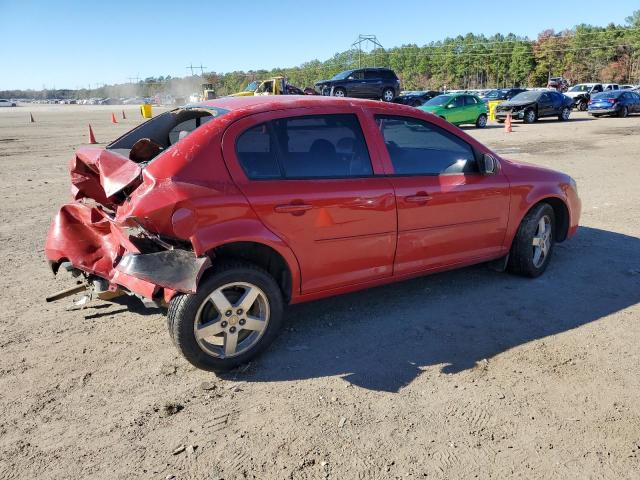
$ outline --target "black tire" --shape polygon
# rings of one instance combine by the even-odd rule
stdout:
[[[558,116],[558,120],[561,121],[568,121],[571,111],[572,110],[568,107],[563,107],[561,110],[559,115]]]
[[[546,269],[553,253],[555,230],[555,217],[553,208],[548,203],[540,203],[535,206],[526,214],[521,223],[511,246],[508,263],[508,269],[511,273],[534,278],[542,274]],[[537,265],[534,262],[534,249],[533,242],[539,223],[544,216],[547,216],[550,222],[550,245],[542,263]]]
[[[480,114],[475,123],[475,126],[478,128],[483,128],[486,126],[487,122],[487,115],[485,114]]]
[[[628,110],[627,106],[622,106],[622,108],[618,111],[617,116],[620,118],[626,118],[628,115]]]
[[[588,107],[588,102],[585,100],[581,100],[578,105],[577,107],[579,111],[586,111]]]
[[[336,87],[333,92],[333,96],[342,97],[346,97],[346,91],[345,89],[341,87]]]
[[[263,351],[275,338],[282,324],[284,304],[281,290],[275,280],[265,271],[259,267],[250,263],[242,261],[226,261],[216,266],[209,276],[201,282],[195,294],[180,294],[171,300],[167,316],[167,324],[170,335],[176,347],[185,358],[191,364],[200,369],[219,372],[229,370],[247,362]],[[217,357],[204,350],[197,341],[194,331],[194,324],[197,320],[197,312],[207,297],[219,287],[234,282],[245,282],[258,287],[265,295],[268,302],[269,312],[269,319],[263,332],[256,342],[245,351],[235,356],[224,358]]]
[[[533,123],[537,120],[537,115],[534,109],[533,108],[529,108],[524,112],[523,119],[524,123],[530,124]]]
[[[391,88],[385,88],[382,92],[381,100],[387,102],[391,102],[395,96],[395,91]]]

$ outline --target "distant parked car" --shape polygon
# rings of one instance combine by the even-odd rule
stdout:
[[[394,103],[398,103],[415,107],[419,107],[432,98],[440,95],[440,92],[434,91],[428,90],[430,91],[409,91],[401,92],[401,94],[393,100]]]
[[[631,113],[640,113],[640,94],[629,90],[615,90],[617,91],[603,92],[593,96],[588,105],[588,113],[596,118],[604,115],[614,115],[622,118],[626,117]]]
[[[569,82],[562,77],[552,77],[548,80],[547,87],[549,89],[553,89],[559,92],[563,93],[567,91],[569,87]]]
[[[562,121],[568,120],[570,115],[573,102],[571,98],[556,91],[526,91],[517,95],[510,100],[497,105],[495,113],[496,119],[500,123],[504,122],[509,114],[515,119],[519,119],[524,121],[524,123],[534,123],[538,118],[555,116]]]
[[[573,99],[573,106],[581,111],[586,111],[591,96],[603,91],[603,85],[600,83],[581,83],[573,86],[564,94]]]
[[[474,95],[464,94],[444,94],[433,98],[418,108],[426,112],[432,113],[456,125],[469,124],[474,124],[479,128],[485,128],[487,121],[487,107],[479,98]]]
[[[522,88],[508,88],[504,89],[498,89],[489,91],[483,98],[482,96],[482,101],[486,103],[486,102],[494,100],[509,100],[519,93],[526,91],[526,89]]]
[[[400,83],[398,78],[394,71],[386,68],[361,68],[363,69],[349,70],[339,73],[329,80],[323,80],[315,83],[315,87],[319,90],[322,95],[331,95],[339,97],[354,97],[374,99],[381,99],[390,103],[400,92]]]
[[[0,99],[0,107],[16,107],[17,105],[16,103],[6,99]]]

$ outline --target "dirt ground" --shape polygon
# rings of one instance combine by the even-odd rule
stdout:
[[[44,296],[70,284],[53,278],[42,255],[48,225],[58,206],[70,197],[67,164],[75,148],[88,141],[87,124],[92,123],[98,142],[107,142],[142,121],[135,107],[126,107],[127,119],[110,124],[112,110],[120,117],[121,107],[56,105],[0,109],[0,255],[3,265],[0,287],[0,479],[140,478],[159,479],[298,479],[493,478],[640,479],[640,117],[593,120],[583,113],[573,113],[570,123],[547,120],[531,125],[516,123],[510,135],[496,125],[467,131],[503,155],[563,170],[576,178],[583,203],[582,226],[575,238],[557,247],[550,266],[543,277],[531,281],[478,266],[289,308],[286,328],[267,352],[247,368],[221,377],[194,369],[177,354],[166,331],[162,311],[145,309],[133,299],[126,304],[99,303],[83,311],[66,311],[67,301],[46,305]],[[28,123],[30,110],[37,122]]]

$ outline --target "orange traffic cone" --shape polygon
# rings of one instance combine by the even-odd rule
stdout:
[[[124,110],[122,110],[122,119],[126,119],[126,116]]]
[[[505,123],[505,132],[507,133],[511,133],[512,131],[512,125],[511,114],[508,114]]]
[[[112,123],[114,124],[117,123],[117,121],[114,113],[112,111],[111,122]]]
[[[95,138],[94,133],[90,124],[89,125],[89,143],[92,144],[97,144],[97,142]]]
[[[30,113],[30,123],[35,123],[34,117],[33,116],[31,112]]]

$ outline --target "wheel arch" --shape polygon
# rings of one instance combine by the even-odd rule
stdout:
[[[287,303],[290,301],[293,293],[293,276],[291,268],[286,259],[274,248],[263,243],[252,241],[236,241],[222,244],[211,249],[208,254],[212,259],[214,266],[217,261],[235,259],[243,260],[259,266],[267,272],[273,277],[280,288],[284,299]]]
[[[286,242],[268,229],[259,221],[255,219],[245,219],[226,222],[208,227],[199,231],[197,236],[191,239],[196,255],[209,255],[214,266],[218,258],[239,258],[256,264],[272,274],[280,286],[285,300],[289,301],[299,295],[301,274],[298,260],[293,252]]]
[[[543,203],[549,204],[553,208],[555,220],[554,237],[555,241],[559,243],[563,242],[567,236],[570,224],[570,214],[569,209],[565,201],[561,198],[557,196],[549,195],[540,198],[531,204],[522,214],[518,220],[510,243],[511,244],[515,238],[515,234],[523,220],[530,211],[539,205]]]

